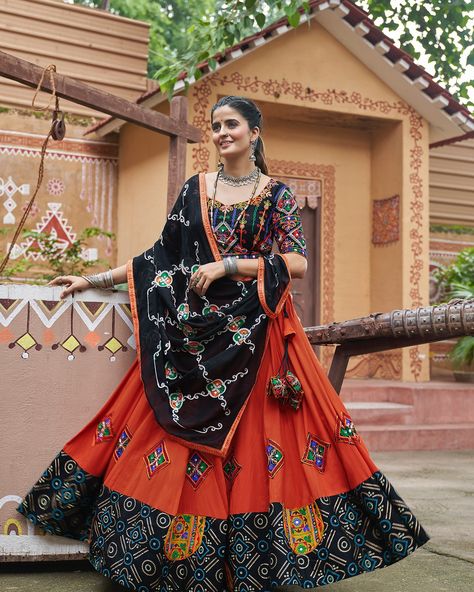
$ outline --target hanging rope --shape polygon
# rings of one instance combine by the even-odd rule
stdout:
[[[59,99],[56,94],[56,89],[55,80],[56,66],[50,63],[43,71],[32,100],[32,107],[44,112],[49,109],[53,100],[55,101],[55,107],[52,116],[51,127],[42,144],[40,155],[40,161],[36,186],[35,190],[18,224],[11,242],[7,253],[0,266],[0,275],[3,273],[10,259],[11,255],[33,205],[43,180],[44,172],[44,161],[47,147],[51,137],[56,140],[63,140],[65,133],[65,129],[64,118],[59,108]],[[51,92],[50,99],[46,107],[35,107],[35,101],[40,90],[45,77],[49,73]]]

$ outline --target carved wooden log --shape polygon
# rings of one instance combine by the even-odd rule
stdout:
[[[371,353],[423,344],[466,335],[474,335],[474,299],[456,299],[442,305],[412,309],[394,310],[388,313],[374,313],[369,316],[327,325],[306,328],[305,330],[311,343],[315,345],[337,345],[328,375],[336,392],[340,392],[349,360],[351,356]]]
[[[387,313],[373,313],[368,316],[341,322],[314,327],[304,328],[311,343],[317,345],[341,344],[346,342],[382,338],[403,339],[412,338],[418,343],[437,341],[453,337],[468,335],[474,335],[474,299],[455,299],[446,304],[412,309],[394,310]]]

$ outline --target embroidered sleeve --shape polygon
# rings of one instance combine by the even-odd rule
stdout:
[[[274,237],[281,253],[298,252],[307,258],[307,251],[299,208],[291,189],[285,186],[278,194],[273,213],[272,221],[274,232]]]

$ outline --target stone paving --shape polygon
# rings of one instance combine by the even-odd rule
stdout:
[[[473,592],[474,586],[474,450],[460,451],[374,452],[372,458],[416,515],[432,538],[426,545],[402,561],[392,566],[324,587],[325,592]],[[72,562],[55,566],[54,571],[50,567],[0,564],[0,592],[121,592],[125,589],[114,584],[87,568],[88,564]],[[293,587],[279,590],[289,592],[295,592],[301,588]]]

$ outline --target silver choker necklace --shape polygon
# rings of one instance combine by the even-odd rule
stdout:
[[[237,187],[247,185],[254,183],[258,176],[259,176],[260,170],[257,166],[248,175],[240,176],[233,176],[226,174],[222,169],[218,173],[218,179],[224,183],[231,186]]]

